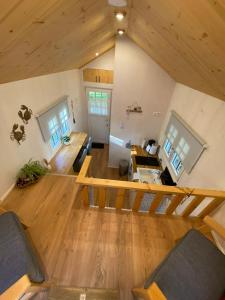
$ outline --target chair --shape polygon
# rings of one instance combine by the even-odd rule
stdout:
[[[181,239],[175,247],[164,260],[150,276],[146,281],[143,289],[134,289],[133,291],[134,295],[142,299],[149,300],[217,300],[221,300],[225,291],[225,255],[208,239],[199,231],[192,229]],[[225,239],[225,230],[210,217],[206,217],[205,220],[206,224],[216,231]],[[200,230],[205,232],[205,228]]]

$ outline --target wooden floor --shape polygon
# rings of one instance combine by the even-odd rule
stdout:
[[[54,281],[58,285],[88,288],[104,288],[119,289],[123,300],[133,300],[131,293],[133,287],[141,286],[149,274],[153,271],[174,245],[174,240],[186,233],[192,224],[180,218],[174,219],[163,217],[152,217],[147,214],[120,213],[109,210],[85,209],[80,208],[79,187],[75,182],[75,177],[65,176],[47,175],[37,184],[22,190],[14,189],[4,202],[3,206],[14,211],[30,225],[29,232],[45,266],[49,279]]]
[[[118,168],[112,168],[108,167],[109,155],[109,145],[105,144],[103,149],[92,148],[91,152],[92,160],[90,167],[90,174],[92,177],[99,178],[109,179],[118,180],[128,180],[128,176],[121,176],[120,177]],[[71,175],[75,175],[72,170],[69,174]]]

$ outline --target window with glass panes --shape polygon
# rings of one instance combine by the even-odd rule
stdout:
[[[51,134],[50,143],[50,144],[53,149],[57,147],[60,143],[61,136],[60,127],[59,125],[56,117],[55,117],[51,119],[48,124],[50,133]]]
[[[170,127],[165,140],[164,145],[164,149],[167,156],[167,157],[171,157],[170,156],[172,152],[172,146],[176,138],[178,132],[176,128],[172,125],[170,126],[172,127]]]
[[[172,156],[171,164],[176,174],[179,175],[180,173],[183,169],[183,165],[182,163],[186,157],[190,149],[190,147],[183,137],[179,140],[179,142],[175,149],[173,153],[173,158]]]
[[[68,133],[70,129],[69,124],[69,118],[68,113],[66,108],[65,108],[60,112],[59,116],[60,115],[61,131],[63,136],[64,135]]]
[[[89,114],[99,115],[102,116],[106,116],[108,115],[109,107],[109,97],[110,97],[109,93],[105,92],[97,91],[89,91],[88,94],[88,108]]]

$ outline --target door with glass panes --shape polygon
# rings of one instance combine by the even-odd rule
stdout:
[[[111,90],[105,89],[98,89],[86,88],[86,92],[88,104],[88,123],[89,135],[93,137],[93,142],[108,144],[109,143],[110,125],[110,118],[111,96]]]

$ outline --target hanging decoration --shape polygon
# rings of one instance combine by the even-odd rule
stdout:
[[[23,125],[14,124],[11,132],[10,137],[12,141],[16,140],[17,141],[20,146],[21,144],[21,142],[25,141],[26,138],[25,129]],[[18,129],[19,127],[19,131]]]
[[[143,111],[142,112],[142,107],[140,105],[139,106],[137,102],[133,103],[133,104],[128,106],[126,110],[127,114],[132,113],[142,113]]]
[[[73,119],[73,123],[75,124],[76,123],[74,111],[74,107],[73,100],[71,100],[71,107]]]
[[[21,106],[20,110],[21,109],[18,113],[19,117],[22,119],[23,123],[27,125],[29,120],[30,120],[33,113],[31,109],[30,109],[25,105],[21,105]]]

